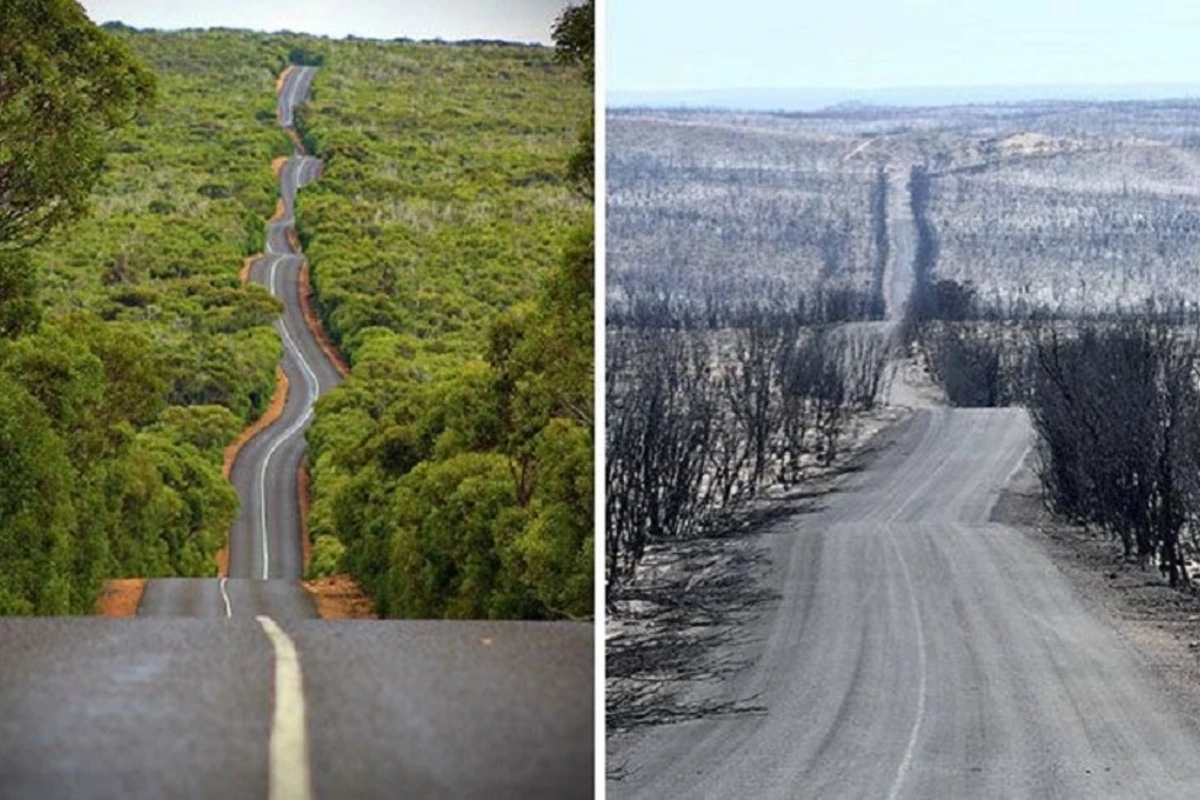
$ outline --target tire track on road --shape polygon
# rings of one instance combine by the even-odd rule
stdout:
[[[990,510],[1002,486],[1024,463],[1032,435],[1027,415],[1015,409],[922,410],[896,442],[812,514],[781,521],[763,534],[762,543],[778,567],[767,580],[781,598],[747,628],[746,640],[714,655],[722,662],[752,661],[745,674],[726,679],[720,698],[757,697],[766,714],[721,716],[616,735],[609,743],[610,758],[626,768],[609,782],[609,793],[631,798],[752,797],[924,798],[929,797],[1182,797],[1200,781],[1200,731],[1105,619],[1092,615],[1029,533],[991,521]]]

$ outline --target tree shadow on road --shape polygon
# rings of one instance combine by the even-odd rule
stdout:
[[[754,696],[730,696],[728,681],[750,663],[752,622],[779,593],[765,587],[763,578],[770,565],[766,549],[757,537],[780,520],[821,510],[815,499],[825,493],[806,489],[742,511],[724,523],[720,534],[650,547],[639,569],[639,577],[610,595],[608,633],[606,640],[607,728],[610,736],[645,728],[710,718],[764,714],[766,710]],[[619,780],[627,775],[624,766],[618,764],[609,768],[609,779]]]
[[[622,589],[618,597],[610,598],[610,624],[606,642],[607,724],[610,735],[649,726],[665,725],[706,718],[765,713],[754,697],[729,698],[721,686],[749,663],[744,655],[748,622],[778,594],[762,587],[760,579],[768,565],[764,550],[739,537],[697,539],[646,555],[646,578]]]
[[[771,566],[766,536],[785,535],[795,527],[779,523],[825,510],[827,498],[842,487],[842,479],[866,468],[905,428],[894,424],[830,467],[790,488],[777,487],[714,524],[706,536],[651,544],[639,565],[635,579],[609,590],[606,635],[606,721],[609,740],[631,741],[642,730],[709,719],[762,715],[768,711],[756,695],[737,692],[734,678],[754,661],[754,622],[780,595],[767,586],[766,576]],[[633,774],[619,754],[610,754],[607,771],[609,781],[621,781]]]

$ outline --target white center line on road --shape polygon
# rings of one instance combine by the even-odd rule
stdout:
[[[285,320],[280,320],[279,331],[286,346],[297,360],[302,368],[309,393],[307,404],[310,408],[320,394],[320,382],[313,369],[288,331]]]
[[[282,319],[277,321],[276,328],[280,335],[286,351],[292,355],[301,367],[308,394],[303,404],[306,409],[302,417],[285,430],[270,446],[260,467],[259,476],[260,523],[262,565],[262,580],[269,579],[270,554],[267,519],[266,478],[270,463],[278,449],[304,427],[312,416],[312,406],[320,391],[319,380],[300,349],[287,331],[286,322]],[[269,276],[269,289],[274,296],[279,294],[276,280],[278,263],[282,259],[276,259],[272,264]]]
[[[887,535],[898,562],[909,595],[911,612],[914,620],[917,637],[918,667],[920,676],[918,690],[917,709],[902,759],[897,769],[894,780],[887,796],[888,800],[896,800],[899,796],[912,762],[916,744],[920,736],[927,699],[927,659],[924,629],[916,592],[908,565],[889,528]]]
[[[298,84],[297,78],[302,69],[299,67],[289,75],[288,84],[284,92],[283,103],[283,110],[282,119],[284,126],[291,126],[292,122],[291,114],[294,105],[296,89]]]
[[[227,590],[227,577],[222,577],[219,582],[220,593],[223,601],[225,611],[225,615],[227,618],[232,617],[232,608],[230,599]]]
[[[288,127],[294,126],[294,108],[296,105],[296,96],[303,82],[303,79],[309,67],[299,67],[296,71],[292,73],[292,78],[290,87],[290,91],[285,91],[285,97],[286,107],[284,124]]]
[[[307,409],[301,417],[272,443],[260,468],[259,482],[260,502],[260,523],[263,567],[261,572],[263,581],[269,579],[270,554],[267,530],[266,494],[265,487],[266,475],[271,461],[278,449],[290,439],[307,424],[313,413],[311,403],[309,403]]]
[[[266,489],[267,473],[273,457],[280,447],[301,431],[313,415],[312,407],[321,390],[319,379],[288,331],[285,317],[275,323],[284,345],[285,354],[291,354],[301,367],[308,395],[302,404],[305,410],[302,416],[271,442],[259,470],[259,519],[262,569],[261,578],[266,581],[270,576],[270,553]],[[280,294],[277,278],[280,261],[295,254],[289,242],[281,252],[274,249],[272,239],[272,233],[294,224],[294,211],[285,218],[267,225],[267,253],[274,257],[270,264],[266,285],[271,294],[277,298]],[[297,153],[285,163],[281,175],[281,190],[285,200],[290,197],[293,204],[296,192],[302,183],[307,160]],[[311,68],[300,67],[292,72],[282,94],[282,102],[288,115],[285,125],[291,125],[290,113],[296,102],[298,92]]]
[[[909,595],[910,607],[917,638],[918,667],[919,675],[917,707],[904,753],[887,796],[887,800],[898,800],[915,754],[915,749],[921,733],[926,708],[928,673],[925,633],[918,598],[907,561],[892,531],[892,524],[918,499],[924,494],[953,462],[955,457],[975,438],[971,436],[964,436],[950,457],[945,458],[908,497],[884,523],[884,530],[899,565]]]
[[[312,796],[305,715],[302,675],[298,654],[293,642],[274,620],[264,615],[258,615],[257,619],[273,646],[275,658],[275,680],[274,709],[269,744],[269,800],[311,800]]]

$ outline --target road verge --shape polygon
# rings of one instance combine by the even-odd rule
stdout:
[[[752,623],[778,601],[780,588],[771,581],[770,530],[820,507],[822,497],[839,489],[845,477],[864,468],[905,430],[913,418],[911,409],[884,407],[861,419],[859,430],[831,466],[815,470],[802,485],[771,491],[734,514],[720,529],[692,539],[650,544],[632,580],[609,594],[605,631],[608,668],[606,677],[609,763],[608,778],[615,781],[625,777],[626,757],[646,728],[713,717],[752,716],[767,713],[754,697],[729,693],[734,677],[758,658]]]
[[[1067,579],[1087,607],[1100,618],[1107,620],[1169,689],[1177,702],[1184,706],[1192,717],[1200,717],[1200,597],[1194,589],[1172,588],[1161,573],[1153,567],[1145,569],[1122,558],[1119,544],[1110,536],[1098,531],[1088,531],[1055,518],[1044,506],[1035,470],[1036,456],[1032,451],[1026,462],[1005,487],[991,513],[991,520],[1017,529],[1033,539],[1045,551],[1054,565]]]
[[[308,260],[304,259],[300,267],[299,282],[299,293],[302,313],[311,332],[329,361],[343,379],[350,374],[350,368],[343,356],[329,337],[322,324],[320,319],[315,310],[313,299],[315,293],[312,288],[310,277],[310,266]]]
[[[378,619],[372,600],[349,574],[340,573],[331,576],[304,581],[303,586],[313,599],[319,619]],[[306,575],[310,566],[312,545],[308,524],[308,517],[311,504],[309,463],[306,456],[302,461],[298,471],[297,482],[300,512],[304,571]]]
[[[311,285],[310,265],[308,258],[303,258],[298,278],[301,310],[307,325],[329,362],[343,379],[350,375],[350,368],[344,357],[328,335],[316,310],[314,302],[315,292]],[[298,236],[293,228],[289,228],[287,234],[289,242],[296,252],[302,252]]]
[[[303,585],[313,598],[320,619],[378,619],[373,602],[348,574],[337,574],[328,577],[303,581]]]
[[[114,579],[106,581],[103,590],[96,600],[95,611],[97,615],[109,617],[135,617],[148,579],[144,578],[129,578],[127,579]]]
[[[309,532],[308,520],[311,504],[310,484],[311,480],[307,455],[300,462],[297,472],[297,490],[301,532],[302,552],[302,574],[307,574],[310,567],[312,544]]]
[[[240,452],[246,443],[275,422],[280,417],[285,406],[289,389],[289,381],[281,363],[276,365],[276,381],[274,393],[264,413],[252,424],[241,432],[237,438],[225,448],[222,474],[225,479],[229,480],[233,467]],[[224,577],[228,575],[229,546],[228,542],[219,550],[216,556],[219,576]]]
[[[287,67],[277,76],[276,83],[276,96],[282,91],[288,77],[296,68],[294,64]],[[277,106],[277,118],[281,123],[280,111]]]

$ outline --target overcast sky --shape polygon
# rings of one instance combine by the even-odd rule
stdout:
[[[397,38],[461,40],[479,38],[550,44],[551,25],[567,0],[200,0],[80,0],[94,22],[119,21],[137,28],[179,29],[193,27],[230,27],[268,31],[287,30],[339,37],[349,35],[385,39]]]
[[[609,91],[819,87],[854,89],[917,86],[1172,83],[1200,81],[1200,1],[1181,0],[815,0],[607,0],[607,84]]]

